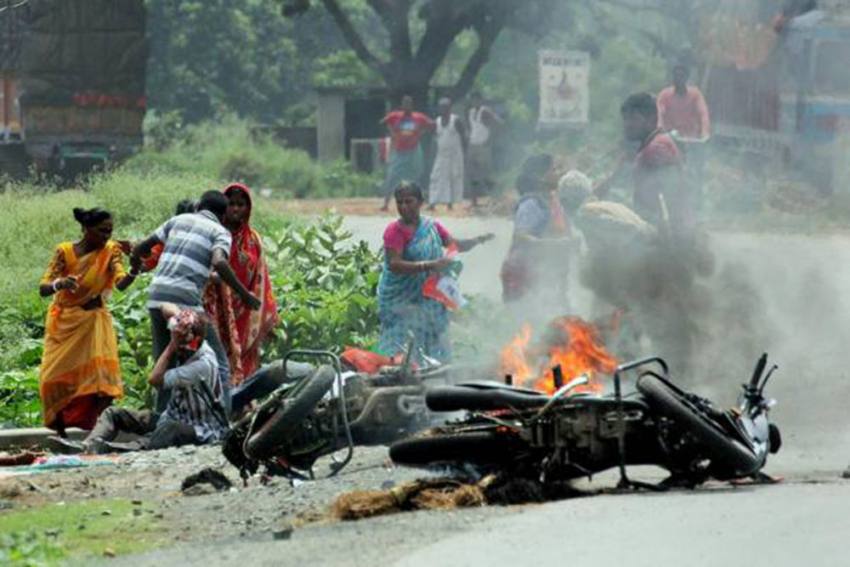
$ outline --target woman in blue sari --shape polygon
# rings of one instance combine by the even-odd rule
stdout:
[[[444,305],[423,295],[423,286],[430,274],[446,268],[454,260],[443,253],[445,248],[456,247],[459,252],[465,252],[493,238],[492,233],[467,240],[455,240],[439,222],[419,216],[424,200],[420,187],[414,183],[404,182],[395,189],[394,195],[400,218],[389,225],[384,232],[385,261],[378,289],[381,330],[379,350],[384,355],[392,356],[403,351],[412,332],[417,352],[445,363],[452,357],[448,336],[449,312]]]

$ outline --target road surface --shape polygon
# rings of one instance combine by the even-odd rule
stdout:
[[[769,390],[781,401],[773,416],[784,432],[785,448],[769,463],[768,472],[786,478],[780,485],[733,488],[718,484],[696,490],[655,493],[604,494],[542,505],[403,514],[352,523],[322,524],[296,529],[290,539],[275,542],[268,533],[211,544],[181,546],[119,561],[126,565],[312,565],[428,567],[441,566],[501,566],[686,567],[745,566],[751,567],[850,566],[850,555],[845,543],[850,486],[839,474],[850,460],[847,430],[850,384],[847,369],[850,321],[845,298],[850,285],[850,238],[736,234],[713,234],[714,249],[721,264],[748,282],[756,294],[744,296],[745,305],[721,314],[715,342],[733,334],[748,306],[760,314],[765,345],[781,368]],[[466,291],[499,299],[498,271],[510,238],[510,224],[500,219],[448,219],[445,224],[459,238],[495,231],[497,240],[468,254],[462,285]],[[351,218],[346,222],[356,235],[377,246],[387,218]],[[733,392],[750,368],[743,368],[740,375],[719,374],[707,388]],[[611,487],[617,478],[608,474],[596,479],[591,488]],[[741,291],[718,282],[713,292],[727,296]],[[660,478],[658,469],[644,469],[635,473],[650,480]],[[586,293],[576,303],[585,305]],[[759,352],[747,353],[753,361]]]

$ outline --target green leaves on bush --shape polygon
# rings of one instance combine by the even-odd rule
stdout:
[[[376,290],[380,271],[380,256],[370,250],[365,242],[351,243],[352,234],[343,228],[341,216],[331,215],[320,218],[315,224],[298,228],[292,227],[281,232],[275,237],[266,239],[266,255],[281,315],[279,331],[269,350],[272,358],[295,348],[318,348],[338,351],[346,345],[370,346],[375,343],[378,329]]]

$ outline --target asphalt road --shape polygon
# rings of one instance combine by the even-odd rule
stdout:
[[[275,541],[270,537],[176,548],[124,561],[129,565],[315,565],[432,567],[437,566],[582,566],[605,567],[726,566],[771,567],[850,565],[850,555],[845,543],[850,486],[839,474],[850,461],[850,438],[847,434],[850,381],[846,370],[850,321],[844,290],[850,288],[850,239],[842,237],[771,236],[743,234],[715,234],[712,241],[720,263],[746,279],[756,294],[746,299],[759,313],[765,345],[782,367],[769,390],[781,402],[773,415],[784,431],[785,447],[769,464],[767,471],[786,479],[778,485],[738,487],[717,484],[695,490],[663,493],[610,493],[536,506],[404,514],[353,523],[317,525],[296,530],[289,540]],[[460,238],[495,231],[497,240],[468,254],[462,285],[466,291],[499,298],[498,270],[510,236],[510,225],[503,220],[451,219],[444,224]],[[355,234],[377,245],[387,218],[349,218],[348,224]],[[750,368],[744,368],[741,376],[720,375],[707,388],[733,392]],[[734,310],[723,315],[715,342],[723,342],[724,332],[731,334],[741,318]],[[616,478],[608,473],[596,479],[592,488],[612,487]],[[660,478],[657,469],[635,471],[647,480]],[[716,293],[738,293],[718,282]],[[577,304],[581,307],[587,296],[580,294]]]

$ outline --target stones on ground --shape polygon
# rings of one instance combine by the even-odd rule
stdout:
[[[108,547],[103,550],[103,556],[108,557],[116,557],[116,552],[111,548]]]
[[[111,510],[107,509],[106,509],[101,512],[102,517],[103,516],[111,516],[112,514]]]

